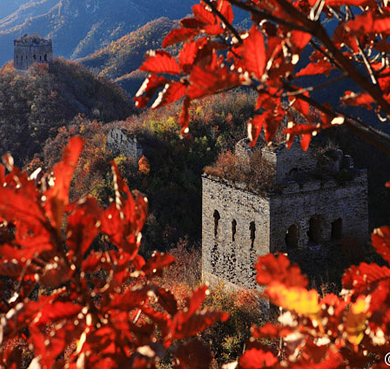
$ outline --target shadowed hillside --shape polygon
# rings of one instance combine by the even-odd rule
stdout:
[[[79,114],[106,122],[125,118],[133,112],[132,106],[121,89],[113,83],[103,78],[96,78],[85,68],[73,62],[60,59],[56,59],[49,65],[35,64],[30,69],[28,74],[20,74],[16,72],[11,64],[7,64],[0,72],[0,140],[1,144],[0,155],[12,150],[18,163],[22,163],[36,153],[40,152],[45,140],[56,135],[58,127],[62,126]]]

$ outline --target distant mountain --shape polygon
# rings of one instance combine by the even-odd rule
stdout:
[[[61,59],[56,59],[48,65],[36,64],[31,67],[28,74],[21,74],[15,71],[11,63],[5,65],[0,71],[0,156],[9,151],[13,153],[19,164],[33,157],[33,155],[40,152],[47,138],[56,136],[59,128],[65,125],[81,113],[88,118],[106,122],[125,119],[134,112],[133,106],[124,93],[116,84],[103,78],[97,78],[85,68],[73,62]]]
[[[99,76],[103,76],[111,79],[118,83],[133,96],[139,87],[144,77],[144,73],[137,72],[137,70],[144,60],[144,55],[147,50],[161,48],[162,41],[169,31],[179,26],[178,21],[173,21],[165,17],[163,17],[149,22],[140,28],[126,35],[102,49],[84,58],[77,60],[81,63],[86,66]],[[175,52],[171,47],[171,51]]]
[[[151,20],[164,16],[173,19],[178,19],[191,12],[191,6],[199,1],[196,0],[108,0],[1,0],[0,8],[2,8],[0,23],[0,65],[13,58],[12,48],[14,39],[25,34],[38,34],[43,37],[52,38],[55,55],[74,59],[86,56],[137,29]],[[9,9],[14,9],[18,7],[13,13],[9,14]]]
[[[16,11],[19,7],[31,1],[32,0],[2,0],[0,6],[0,19],[5,17]]]

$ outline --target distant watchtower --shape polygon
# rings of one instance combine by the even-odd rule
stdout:
[[[20,70],[27,70],[32,64],[37,63],[50,63],[53,59],[52,42],[49,38],[49,40],[41,38],[38,36],[31,36],[25,35],[22,37],[14,40],[14,65],[15,69]]]

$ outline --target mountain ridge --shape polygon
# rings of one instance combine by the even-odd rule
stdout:
[[[42,37],[53,39],[53,47],[55,55],[73,59],[84,57],[108,45],[114,41],[144,25],[149,21],[164,16],[173,19],[181,18],[190,12],[191,6],[198,2],[194,0],[146,0],[142,2],[130,0],[117,0],[114,7],[110,0],[61,0],[19,1],[3,0],[11,3],[10,8],[14,9],[19,4],[18,8],[10,14],[3,13],[3,18],[0,19],[0,66],[13,58],[13,40],[25,34],[38,34]]]

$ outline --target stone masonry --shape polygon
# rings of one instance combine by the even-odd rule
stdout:
[[[318,164],[310,149],[306,153],[301,150],[299,143],[295,143],[289,151],[283,144],[275,148],[263,147],[262,156],[274,164],[277,189],[262,196],[246,190],[246,185],[205,175],[202,178],[203,189],[202,220],[202,267],[203,279],[211,284],[217,284],[222,280],[227,288],[235,289],[239,286],[256,288],[254,264],[258,256],[277,251],[290,253],[299,248],[307,248],[314,245],[320,245],[350,235],[364,243],[368,238],[368,217],[367,178],[366,171],[351,168],[351,159],[339,150],[335,151],[334,160],[326,165],[333,176],[320,179],[314,175]],[[351,174],[347,181],[337,182],[337,171]]]
[[[107,138],[106,146],[115,154],[123,154],[127,157],[130,157],[137,161],[141,158],[143,154],[143,150],[141,145],[135,136],[131,135],[128,130],[124,129],[114,128],[109,131]]]
[[[50,63],[53,59],[52,42],[49,38],[49,40],[41,38],[38,36],[30,36],[26,35],[18,39],[14,40],[14,65],[15,69],[22,71],[28,70],[31,65],[35,63]]]

